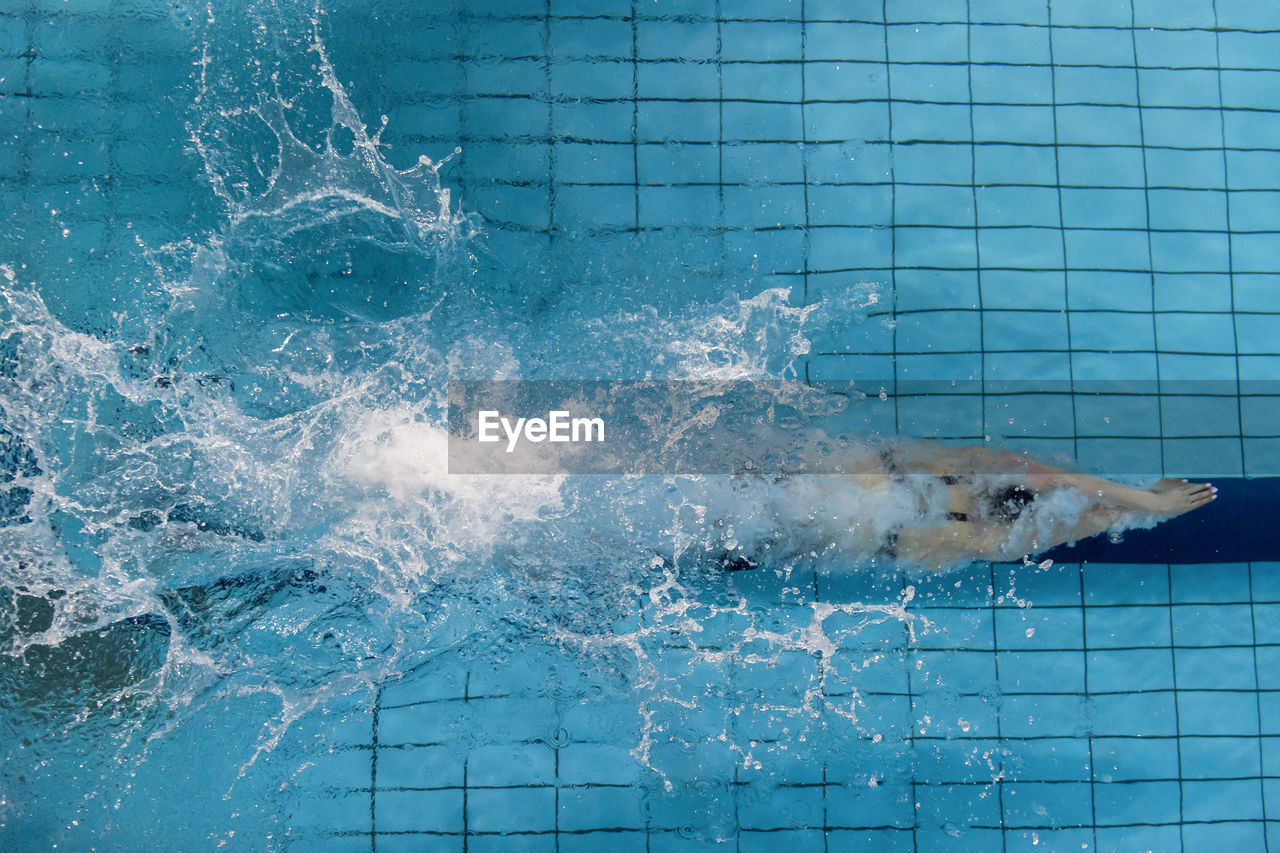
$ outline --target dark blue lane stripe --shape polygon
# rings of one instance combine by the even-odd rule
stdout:
[[[1127,530],[1121,543],[1112,543],[1102,536],[1083,541],[1072,547],[1058,547],[1044,555],[1060,562],[1171,563],[1199,563],[1280,561],[1280,478],[1215,478],[1210,480],[1219,490],[1217,500],[1207,506],[1148,530]]]

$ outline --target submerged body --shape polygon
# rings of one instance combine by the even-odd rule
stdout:
[[[1161,480],[1149,489],[1140,489],[1088,474],[1067,471],[1009,451],[977,447],[956,448],[930,441],[886,447],[873,462],[864,461],[843,475],[863,490],[886,491],[905,485],[928,501],[918,520],[910,520],[885,533],[875,556],[926,566],[946,566],[980,560],[1009,561],[1112,530],[1149,525],[1181,515],[1215,500],[1216,490],[1210,485],[1171,479]]]

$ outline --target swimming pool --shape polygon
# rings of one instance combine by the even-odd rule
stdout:
[[[1275,540],[1276,433],[1280,12],[1245,2],[822,2],[818,0],[368,3],[328,9],[283,1],[210,5],[31,0],[0,14],[0,185],[3,207],[3,587],[5,757],[0,832],[5,847],[496,850],[850,849],[1267,850],[1276,837],[1280,551]],[[749,378],[859,381],[872,393],[848,414],[861,432],[992,444],[1073,458],[1100,474],[1214,478],[1226,499],[1179,523],[1052,555],[1053,565],[978,564],[942,575],[821,556],[732,573],[689,557],[710,517],[683,480],[450,479],[438,460],[447,380]]]

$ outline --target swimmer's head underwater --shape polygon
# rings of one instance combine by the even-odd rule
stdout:
[[[986,503],[987,515],[1004,522],[1012,522],[1019,518],[1023,513],[1036,499],[1036,494],[1021,484],[1013,484],[988,497]]]

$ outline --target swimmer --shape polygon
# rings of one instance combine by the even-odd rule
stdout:
[[[903,484],[936,504],[921,522],[905,524],[890,532],[876,556],[923,565],[948,566],[975,561],[1015,561],[1050,548],[1150,520],[1168,520],[1214,501],[1217,490],[1209,484],[1164,478],[1149,489],[1138,489],[1096,476],[1064,470],[1009,451],[975,447],[953,447],[930,441],[886,447],[871,464],[864,463],[845,474],[860,487],[874,489]],[[1059,500],[1048,499],[1059,492]]]

